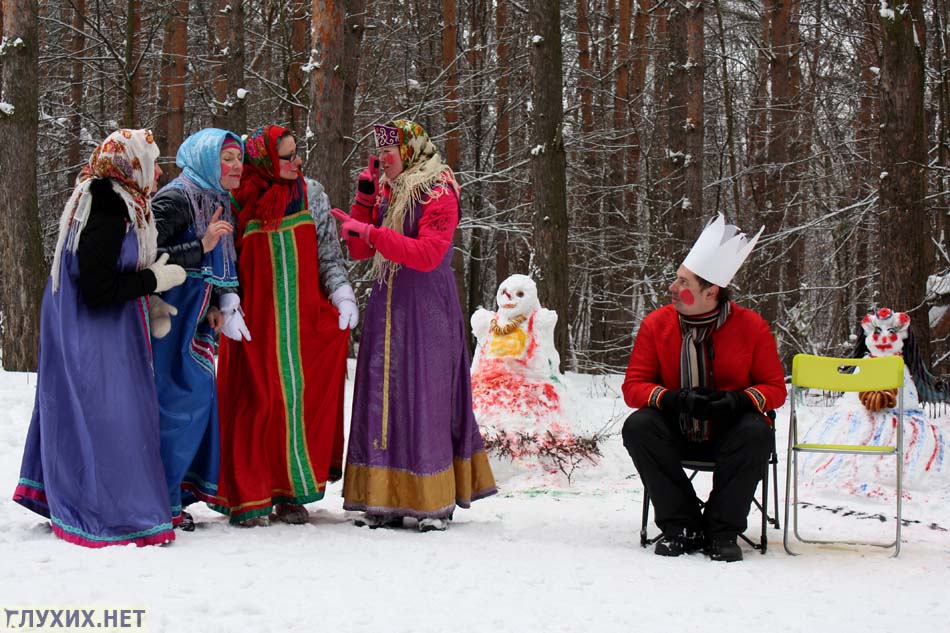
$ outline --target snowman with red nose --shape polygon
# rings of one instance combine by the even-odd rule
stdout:
[[[915,492],[944,489],[950,476],[950,468],[946,466],[947,437],[944,431],[950,422],[945,416],[938,418],[928,417],[922,407],[914,380],[909,369],[910,359],[905,359],[903,397],[904,423],[904,497],[910,499]],[[896,443],[898,393],[895,389],[845,394],[838,399],[827,416],[815,421],[803,438],[805,443],[865,445]],[[895,493],[895,460],[890,456],[871,457],[862,455],[806,453],[801,461],[805,485],[833,488],[849,494],[872,497],[892,498]],[[903,355],[911,321],[909,315],[885,307],[864,316],[860,324],[865,335],[860,351],[870,358]]]
[[[554,343],[554,330],[558,314],[540,306],[535,282],[528,276],[517,274],[505,279],[496,292],[497,312],[480,307],[471,318],[471,324],[477,343],[471,369],[473,408],[490,454],[530,468],[558,469],[544,456],[566,455],[575,450],[577,439],[571,428],[565,408],[566,392],[564,377],[559,371],[559,356]]]

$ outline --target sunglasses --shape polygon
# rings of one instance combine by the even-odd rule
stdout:
[[[285,156],[283,156],[279,155],[278,158],[283,161],[290,162],[294,160],[298,157],[298,153],[296,149],[294,152],[289,155]]]

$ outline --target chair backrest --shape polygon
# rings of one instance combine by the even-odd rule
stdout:
[[[894,356],[871,358],[840,358],[798,354],[793,359],[792,384],[798,387],[823,389],[829,391],[850,392],[869,391],[901,388],[904,383],[904,365],[902,357]]]

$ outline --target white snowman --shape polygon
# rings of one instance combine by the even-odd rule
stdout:
[[[558,316],[556,312],[540,307],[536,284],[529,276],[517,274],[509,277],[499,286],[496,295],[499,310],[495,313],[480,307],[471,318],[472,330],[478,342],[477,350],[472,365],[472,374],[479,370],[479,365],[485,362],[508,365],[512,371],[523,376],[541,380],[557,380],[559,376],[559,356],[554,344],[554,331]]]
[[[516,274],[503,281],[496,292],[497,313],[480,307],[471,318],[472,330],[478,342],[471,368],[474,411],[490,452],[513,460],[534,455],[574,441],[562,404],[564,388],[563,376],[559,373],[559,356],[554,344],[554,330],[558,314],[540,306],[535,282],[528,276]]]

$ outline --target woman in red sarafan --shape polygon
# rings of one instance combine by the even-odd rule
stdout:
[[[238,271],[243,295],[241,301],[250,335],[249,342],[222,341],[219,356],[221,467],[217,500],[211,507],[230,516],[230,521],[247,527],[267,525],[273,508],[277,519],[290,523],[306,523],[309,515],[303,505],[323,498],[327,482],[341,477],[343,438],[343,397],[349,328],[339,329],[340,315],[320,282],[317,233],[307,200],[307,192],[293,135],[282,127],[271,125],[259,129],[246,140],[245,169],[240,186],[232,196],[232,206],[238,218]]]

